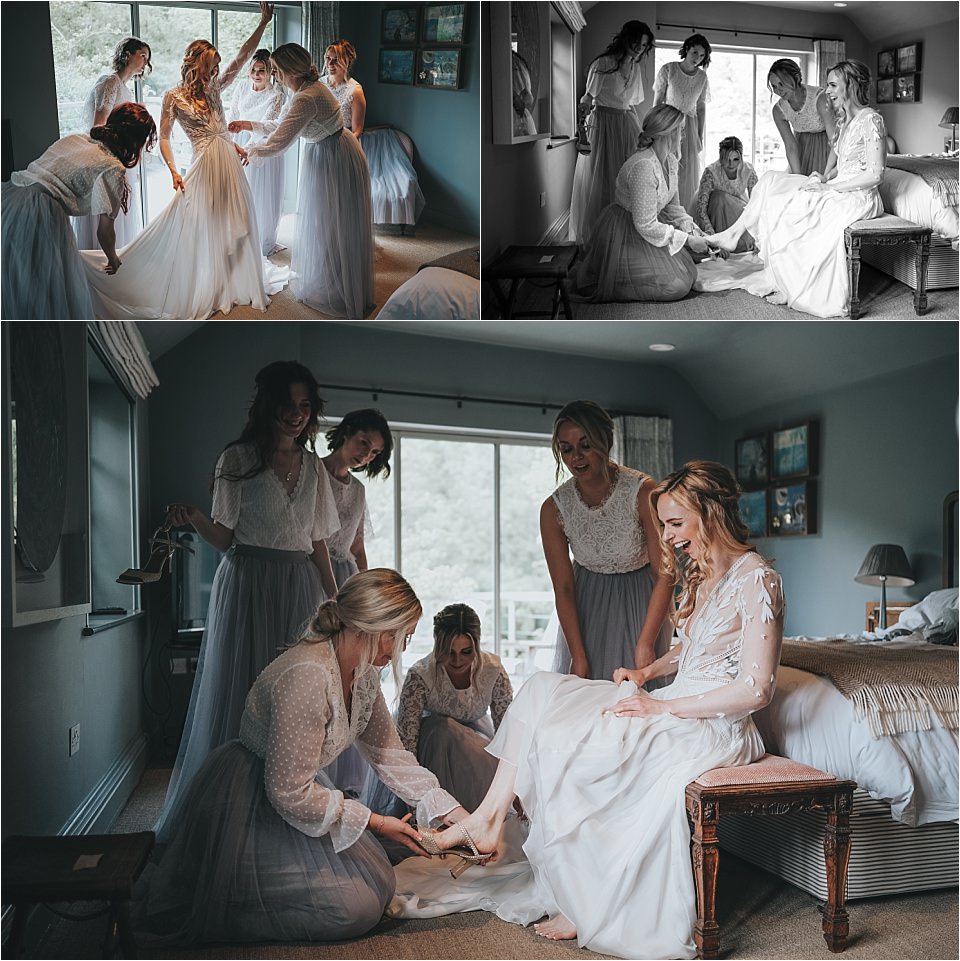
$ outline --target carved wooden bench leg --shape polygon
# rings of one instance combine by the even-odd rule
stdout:
[[[853,236],[846,240],[846,249],[849,285],[849,319],[859,319],[861,303],[858,292],[860,270],[861,242],[859,237]]]
[[[702,804],[696,803],[692,811],[693,833],[691,854],[697,895],[698,915],[693,932],[698,958],[715,959],[719,957],[720,939],[720,930],[716,915],[716,887],[719,859],[719,847],[717,835],[718,816],[716,803],[708,801]]]
[[[823,935],[830,952],[841,952],[845,949],[849,932],[849,917],[845,907],[846,887],[850,850],[850,812],[852,805],[852,791],[843,791],[836,794],[832,808],[828,813],[824,837],[824,850],[828,896],[823,912]]]
[[[930,238],[928,234],[921,237],[917,242],[916,275],[917,287],[914,298],[915,313],[919,316],[927,311],[927,299],[926,290],[930,242]]]

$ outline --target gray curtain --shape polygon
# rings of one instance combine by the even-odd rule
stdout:
[[[630,416],[614,417],[614,443],[611,455],[614,461],[648,474],[657,482],[674,470],[672,422],[669,418]]]
[[[839,62],[846,59],[845,42],[832,40],[815,40],[813,44],[816,61],[817,80],[819,88],[825,87],[828,71]]]
[[[154,388],[159,385],[159,381],[142,337],[135,323],[131,321],[96,321],[91,324],[93,330],[136,396],[144,400]]]
[[[323,1],[325,2],[303,2],[302,7],[302,45],[309,51],[314,62],[322,74],[324,52],[329,45],[340,38],[339,2]]]

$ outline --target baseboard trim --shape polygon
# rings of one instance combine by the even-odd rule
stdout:
[[[128,800],[146,768],[148,759],[148,740],[142,732],[131,740],[92,790],[58,831],[58,835],[105,834]],[[41,912],[38,905],[31,909],[24,935],[24,947],[28,958],[46,934],[52,924],[49,912]],[[0,917],[0,936],[5,944],[11,933],[13,910],[11,905],[4,905]]]

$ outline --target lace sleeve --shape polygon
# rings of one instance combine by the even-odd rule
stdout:
[[[214,484],[211,517],[217,523],[231,530],[235,530],[239,521],[242,496],[242,481],[232,478],[243,473],[238,446],[235,445],[224,450],[217,462],[214,474]]]
[[[162,103],[159,130],[159,138],[161,141],[170,139],[175,115],[175,99],[173,90],[169,90],[164,93]]]
[[[667,64],[664,64],[659,70],[655,79],[653,97],[653,102],[655,105],[665,101],[668,83],[667,70]]]
[[[716,233],[709,218],[708,205],[711,192],[715,189],[716,185],[713,175],[713,171],[708,167],[703,172],[696,200],[696,222],[706,233],[711,234]]]
[[[417,807],[417,823],[424,825],[433,824],[459,805],[457,800],[440,786],[434,774],[419,765],[415,756],[403,747],[381,691],[378,691],[369,721],[357,740],[357,746],[373,767],[380,778],[388,788],[408,803]]]
[[[264,116],[264,120],[268,122],[273,122],[278,119],[283,110],[286,100],[283,88],[280,84],[276,84],[274,94],[267,107]]]
[[[122,89],[122,82],[117,74],[112,74],[103,78],[96,83],[93,93],[93,117],[91,123],[97,114],[105,110],[108,114],[115,105]]]
[[[315,542],[329,538],[340,529],[341,523],[328,473],[321,463],[319,458],[313,455],[313,463],[317,476],[317,491],[313,525],[311,531],[311,541]]]
[[[494,728],[498,730],[502,720],[513,699],[513,693],[511,683],[505,669],[501,664],[498,676],[494,683],[491,698],[490,710]]]
[[[749,172],[746,185],[746,188],[748,196],[752,196],[753,191],[756,186],[758,181],[758,177],[755,170],[751,165]]]
[[[426,704],[427,696],[426,686],[421,676],[413,671],[409,671],[404,682],[399,701],[398,708],[397,731],[405,749],[416,757],[423,710]]]
[[[864,172],[876,178],[879,182],[882,178],[885,167],[886,157],[886,132],[883,118],[877,111],[871,111],[862,125],[864,149]]]
[[[289,101],[283,112],[276,121],[253,122],[254,132],[268,134],[265,140],[248,150],[250,162],[256,165],[265,159],[283,152],[296,141],[305,127],[315,118],[317,109],[316,98],[306,95],[295,94]]]
[[[90,212],[93,215],[105,214],[112,218],[116,218],[120,210],[124,196],[128,189],[122,168],[112,166],[100,174],[95,181],[92,190]]]
[[[658,178],[654,168],[654,162],[642,158],[632,166],[628,173],[627,188],[629,200],[629,210],[635,227],[638,233],[653,246],[668,247],[672,255],[677,253],[683,246],[686,240],[685,235],[659,220],[658,215],[657,194]]]

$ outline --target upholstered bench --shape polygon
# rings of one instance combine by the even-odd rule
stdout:
[[[824,852],[827,871],[828,898],[823,910],[822,930],[829,950],[836,952],[844,950],[848,935],[848,915],[845,907],[846,879],[850,846],[850,814],[855,783],[788,759],[767,754],[753,764],[709,770],[688,785],[685,794],[686,810],[693,829],[692,856],[697,898],[697,920],[693,934],[699,958],[719,958],[720,930],[716,917],[716,884],[719,859],[717,827],[722,814],[774,815],[797,811],[819,810],[827,814],[824,842]]]
[[[862,247],[866,245],[892,245],[912,243],[916,245],[916,268],[917,282],[914,297],[914,307],[916,315],[921,315],[927,310],[926,282],[932,230],[891,214],[885,213],[878,217],[854,222],[844,229],[844,239],[849,279],[849,317],[856,320],[860,315],[860,302],[858,290]]]
[[[11,836],[2,841],[2,901],[13,905],[13,920],[10,941],[12,956],[21,956],[27,907],[32,904],[50,902],[107,901],[110,908],[104,956],[112,957],[117,941],[127,957],[136,957],[136,946],[130,922],[128,906],[134,884],[146,865],[155,840],[152,831],[129,834],[40,836]]]

